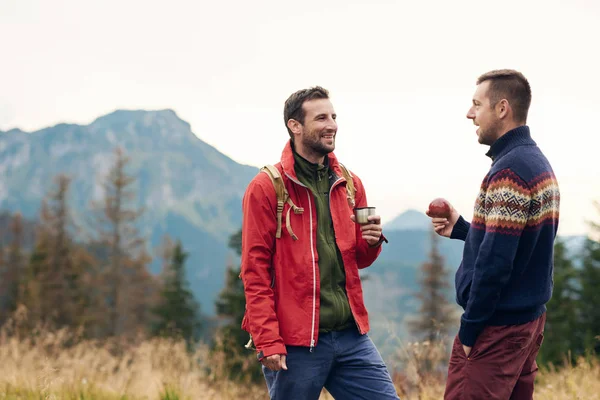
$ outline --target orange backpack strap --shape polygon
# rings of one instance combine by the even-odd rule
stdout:
[[[286,219],[286,228],[291,237],[295,240],[298,239],[292,230],[290,222],[290,211],[293,210],[295,214],[303,214],[304,209],[295,205],[291,199],[285,187],[282,176],[277,168],[272,165],[265,165],[260,171],[266,173],[270,178],[274,186],[277,198],[277,225],[276,238],[280,238],[281,236],[282,215],[285,202],[291,205],[287,212]]]
[[[347,197],[348,203],[351,208],[355,208],[355,197],[356,187],[355,189],[353,178],[350,172],[344,165],[340,163],[340,167],[342,171],[343,175],[347,182],[346,185]]]

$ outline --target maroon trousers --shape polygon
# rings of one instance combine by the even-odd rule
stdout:
[[[448,375],[444,400],[473,400],[477,399],[492,400],[529,400],[533,399],[534,381],[538,368],[535,361],[543,339],[543,333],[546,317],[545,313],[537,319],[523,325],[497,326],[487,326],[478,337],[468,357],[466,356],[458,336],[455,338],[449,363]]]

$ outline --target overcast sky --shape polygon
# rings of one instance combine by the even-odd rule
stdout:
[[[98,2],[75,0],[0,0],[0,130],[17,127],[29,131],[64,122],[85,124],[116,109],[172,109],[191,125],[195,134],[238,162],[258,166],[277,162],[287,137],[282,115],[284,101],[294,90],[320,84],[330,90],[339,123],[336,156],[364,180],[370,204],[377,206],[385,223],[409,207],[424,210],[434,197],[446,197],[469,219],[481,181],[490,166],[486,147],[478,144],[473,123],[466,118],[478,75],[494,68],[514,68],[524,73],[532,85],[533,99],[528,122],[534,138],[549,158],[558,177],[562,196],[560,232],[565,235],[587,233],[586,219],[600,220],[591,202],[600,199],[600,134],[597,122],[600,108],[600,2],[591,0],[547,1],[317,1],[195,1],[105,0]]]

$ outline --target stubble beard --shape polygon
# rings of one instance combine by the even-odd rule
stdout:
[[[303,139],[303,143],[304,147],[317,154],[321,156],[325,156],[334,151],[335,147],[335,133],[333,136],[332,145],[326,145],[321,142],[321,133],[315,133],[312,135],[308,136]]]
[[[480,126],[479,139],[479,143],[485,145],[491,146],[497,140],[499,132],[501,128],[499,119],[491,123],[490,126],[486,130],[482,130]]]

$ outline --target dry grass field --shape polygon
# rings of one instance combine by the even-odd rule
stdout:
[[[145,399],[168,400],[193,399],[221,400],[230,399],[268,399],[264,385],[234,384],[224,378],[219,355],[212,354],[203,346],[193,354],[187,353],[183,342],[164,339],[145,340],[128,344],[104,342],[78,341],[65,331],[55,333],[39,332],[34,335],[0,334],[0,399],[130,400]],[[540,371],[535,398],[544,400],[573,399],[589,400],[600,399],[600,362],[581,360],[576,366]],[[427,349],[427,343],[410,345],[403,353],[410,356],[405,360],[402,374],[394,372],[394,381],[402,399],[437,400],[442,398],[444,383],[443,372],[435,376],[422,373],[421,366],[428,356],[433,362],[441,353]],[[332,398],[324,392],[322,399]]]

